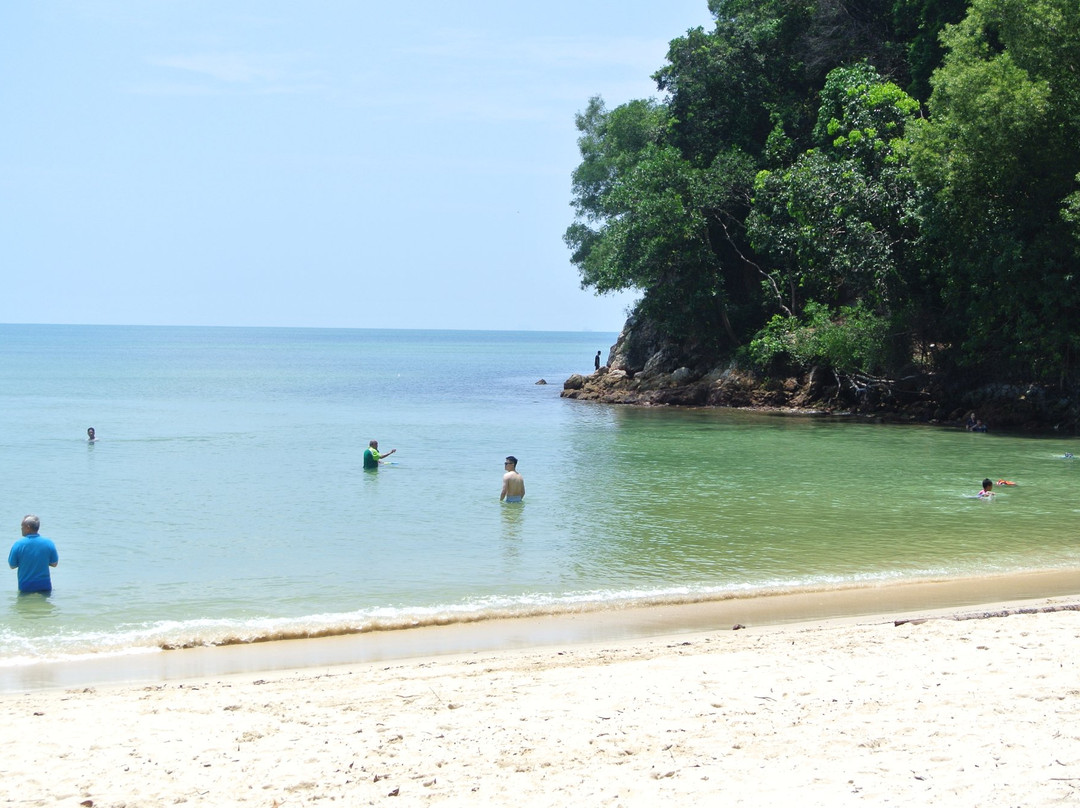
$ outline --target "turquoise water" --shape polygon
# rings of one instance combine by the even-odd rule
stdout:
[[[35,511],[62,554],[51,597],[16,596],[14,571],[0,600],[0,665],[95,653],[128,653],[168,646],[371,629],[657,600],[723,597],[738,593],[1080,565],[1076,534],[1080,462],[1062,458],[1079,447],[1073,441],[721,411],[624,408],[563,400],[558,395],[568,374],[590,371],[596,350],[607,351],[615,334],[39,326],[0,326],[0,452],[0,514],[13,542],[23,514]],[[503,457],[517,455],[528,489],[524,507],[498,503]],[[361,454],[370,438],[398,451],[378,473],[361,470]],[[983,477],[1014,479],[991,503],[972,499]],[[95,426],[100,441],[87,444],[86,427]]]

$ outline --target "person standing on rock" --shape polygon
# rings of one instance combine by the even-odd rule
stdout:
[[[601,351],[597,351],[596,355],[594,359],[594,370],[599,370],[601,362]]]

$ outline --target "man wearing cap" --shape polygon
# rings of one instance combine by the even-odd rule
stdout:
[[[508,503],[521,503],[525,494],[525,487],[522,475],[516,471],[517,458],[509,455],[504,462],[505,473],[503,479],[500,501]]]

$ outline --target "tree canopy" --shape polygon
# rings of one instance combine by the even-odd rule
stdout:
[[[910,372],[947,372],[981,380],[1076,382],[1080,333],[1072,322],[1080,309],[1080,130],[1080,3],[1068,0],[710,0],[714,29],[696,28],[671,41],[666,64],[654,74],[661,100],[637,100],[609,109],[596,97],[577,118],[582,162],[573,174],[574,221],[564,236],[586,288],[640,290],[638,313],[700,367],[728,356],[765,368],[777,362],[825,365],[851,378],[895,376]]]

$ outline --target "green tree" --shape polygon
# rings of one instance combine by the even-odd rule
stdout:
[[[608,112],[598,98],[577,119],[583,161],[573,175],[574,205],[579,220],[570,226],[564,236],[585,284],[602,292],[632,288],[645,291],[639,309],[668,336],[705,353],[717,351],[717,341],[734,339],[722,274],[718,270],[718,255],[711,242],[709,211],[711,205],[724,204],[724,189],[731,188],[733,174],[743,176],[734,185],[742,188],[752,174],[749,165],[740,166],[737,158],[723,161],[724,171],[695,169],[674,147],[661,142],[666,110],[651,102],[633,101]]]
[[[787,171],[798,154],[813,146],[821,85],[832,68],[864,60],[888,73],[905,73],[904,46],[895,37],[891,19],[895,0],[710,0],[709,7],[716,20],[714,30],[694,29],[670,42],[667,64],[654,75],[664,102],[634,101],[609,111],[596,98],[577,119],[582,160],[573,177],[575,220],[565,234],[584,285],[602,291],[627,288],[642,290],[640,309],[666,335],[721,353],[745,343],[771,316],[776,293],[746,230],[758,170]],[[855,280],[854,253],[887,248],[870,211],[884,206],[881,190],[865,180],[861,189],[850,194],[848,246],[849,280]],[[888,141],[894,122],[881,119],[878,128],[854,121],[846,135],[850,157],[863,180],[885,176],[881,169],[866,175],[864,148]],[[805,160],[795,170],[809,193],[814,180],[840,187],[851,172],[830,156],[828,164]],[[826,281],[819,265],[803,275]],[[881,98],[878,114],[898,101]],[[800,253],[787,256],[794,261],[810,254],[806,243]]]
[[[913,264],[913,247],[919,236],[919,189],[905,161],[904,131],[918,113],[919,103],[864,63],[833,70],[826,79],[813,135],[816,146],[797,158],[789,168],[760,172],[756,178],[754,205],[747,223],[748,235],[768,268],[776,306],[787,320],[770,322],[774,334],[779,327],[797,335],[803,327],[820,336],[825,333],[862,334],[860,352],[841,352],[847,364],[853,355],[871,359],[881,371],[887,358],[898,364],[911,355],[910,335],[904,328],[880,328],[882,321],[909,321],[909,287],[919,271]],[[785,342],[758,338],[755,358],[761,362],[763,344],[784,350]],[[831,310],[837,319],[836,327],[825,331],[820,321]],[[801,361],[808,357],[805,352],[790,355]],[[874,340],[890,340],[891,344],[869,345]]]
[[[804,131],[809,89],[798,77],[801,68],[786,46],[800,36],[800,20],[814,5],[808,0],[715,0],[709,5],[719,22],[711,34],[697,28],[670,43],[669,64],[655,75],[659,89],[667,94],[664,105],[636,101],[607,112],[596,98],[577,120],[582,161],[574,176],[575,220],[565,235],[585,285],[601,291],[631,287],[643,291],[639,309],[663,334],[704,356],[736,348],[766,320],[759,301],[761,277],[743,230],[755,173],[770,144],[778,155],[789,131]]]
[[[898,38],[904,43],[907,55],[910,84],[906,86],[909,93],[924,104],[931,94],[930,76],[941,63],[944,49],[939,36],[946,25],[957,23],[964,18],[970,0],[896,0],[892,13]]]
[[[564,235],[585,285],[601,291],[632,288],[642,292],[639,311],[659,331],[705,361],[747,345],[801,345],[797,357],[873,364],[881,372],[896,368],[932,342],[940,369],[968,368],[974,379],[1066,377],[1080,348],[1080,277],[1072,272],[1080,251],[1080,9],[1078,0],[974,0],[965,17],[966,0],[710,0],[714,29],[694,29],[670,42],[667,64],[654,75],[663,100],[630,102],[610,111],[596,98],[578,118],[582,161],[573,178],[575,220]]]
[[[1080,163],[1080,6],[1076,0],[975,0],[965,20],[945,29],[946,58],[934,75],[929,121],[915,131],[914,160],[921,181],[934,192],[926,217],[925,261],[933,288],[939,289],[943,342],[953,346],[947,358],[983,377],[1062,381],[1072,375],[1080,342],[1074,324],[1080,313],[1080,277],[1076,276],[1077,232],[1070,220]]]

